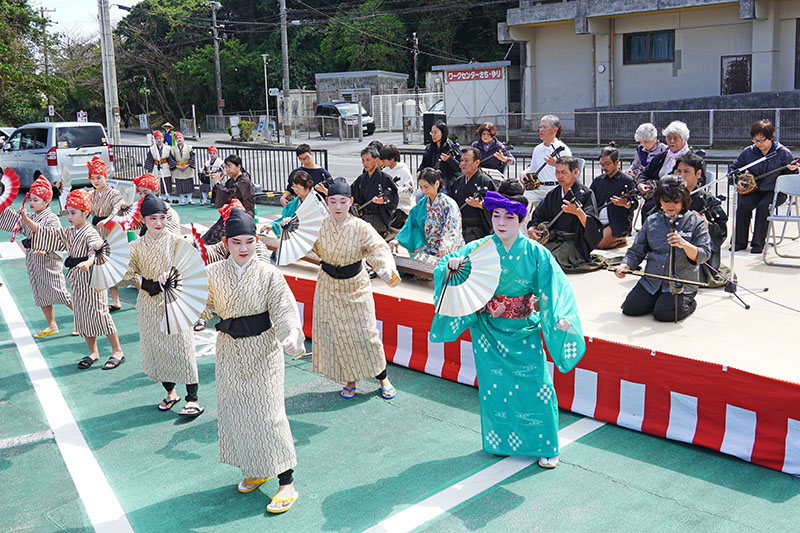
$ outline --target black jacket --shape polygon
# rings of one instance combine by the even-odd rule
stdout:
[[[430,143],[426,145],[422,160],[417,170],[418,172],[429,167],[440,171],[444,182],[444,186],[449,190],[452,184],[455,180],[460,170],[459,164],[460,160],[460,148],[458,144],[448,138],[445,143],[440,147],[435,143]],[[450,154],[451,156],[446,162],[440,161],[440,154]]]

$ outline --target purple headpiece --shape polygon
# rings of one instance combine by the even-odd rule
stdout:
[[[506,198],[506,197],[494,191],[487,191],[484,200],[484,208],[490,211],[499,208],[504,208],[507,212],[517,214],[523,217],[527,216],[527,207],[520,202]]]

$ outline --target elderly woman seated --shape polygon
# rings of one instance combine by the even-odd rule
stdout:
[[[482,170],[491,169],[504,173],[508,165],[515,165],[516,161],[514,157],[503,143],[496,138],[497,132],[497,128],[492,122],[484,122],[478,127],[477,132],[479,139],[472,143],[471,147],[478,149],[481,155],[481,166]]]
[[[406,248],[411,256],[416,259],[431,262],[438,262],[438,259],[459,248],[465,244],[462,235],[460,208],[453,199],[441,192],[443,186],[441,174],[432,168],[426,168],[421,171],[418,180],[419,188],[426,196],[412,208],[405,224],[394,240],[389,243],[393,253],[397,253],[400,245]]]
[[[658,140],[658,133],[656,127],[651,123],[643,123],[637,129],[634,136],[635,141],[639,143],[636,149],[636,153],[633,161],[626,173],[636,180],[645,170],[653,159],[667,150],[667,145]]]

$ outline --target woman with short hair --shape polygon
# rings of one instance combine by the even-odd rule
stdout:
[[[496,136],[498,131],[496,126],[490,122],[484,122],[478,127],[477,132],[479,139],[472,143],[471,146],[479,150],[481,154],[481,167],[484,169],[493,169],[503,173],[509,165],[516,165],[516,160],[504,144],[498,140]]]
[[[638,144],[633,162],[626,173],[635,179],[646,169],[651,161],[657,156],[667,150],[667,145],[658,140],[658,132],[655,126],[651,123],[643,123],[637,129],[634,135],[634,139]]]
[[[216,192],[214,202],[215,208],[220,208],[228,203],[234,198],[238,199],[242,204],[246,212],[251,216],[255,216],[255,190],[251,180],[250,176],[243,167],[241,157],[235,154],[232,154],[225,158],[224,162],[226,174],[222,175],[212,175],[215,184],[214,189]],[[223,178],[227,176],[229,178],[223,183]]]

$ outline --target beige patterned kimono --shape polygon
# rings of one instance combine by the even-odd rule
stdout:
[[[66,286],[65,278],[63,272],[61,254],[50,252],[43,256],[37,256],[32,248],[25,248],[26,268],[32,289],[35,305],[39,307],[44,307],[56,304],[72,305],[72,301]],[[46,207],[42,212],[29,214],[31,220],[43,227],[53,228],[57,229],[61,227],[58,216]],[[0,230],[12,232],[16,224],[18,217],[15,211],[8,209],[0,213]],[[32,233],[24,223],[19,226],[19,233],[27,239],[31,238]]]
[[[153,381],[192,384],[198,383],[198,374],[194,347],[193,334],[191,330],[169,335],[161,331],[161,322],[164,315],[164,296],[162,292],[152,297],[146,290],[139,290],[136,306],[138,318],[142,365],[143,372]],[[128,278],[136,274],[152,281],[157,281],[158,276],[169,270],[177,243],[182,238],[164,230],[157,238],[153,238],[149,233],[130,243],[130,262]]]
[[[96,291],[90,287],[91,272],[82,272],[77,268],[70,268],[67,274],[73,303],[74,329],[84,337],[97,337],[116,333],[116,328],[109,312],[106,290]],[[83,257],[91,255],[102,246],[103,240],[92,225],[88,222],[80,228],[71,226],[55,228],[40,226],[33,236],[32,249],[48,252],[66,251],[70,257]]]
[[[203,318],[208,319],[213,311],[223,319],[255,315],[269,310],[272,327],[260,335],[235,339],[220,331],[217,336],[216,353],[216,380],[218,399],[218,431],[221,462],[239,467],[244,475],[253,478],[264,478],[276,475],[296,466],[296,457],[292,436],[284,405],[284,358],[281,343],[294,328],[300,329],[300,322],[296,301],[281,273],[273,265],[251,258],[240,275],[232,258],[206,266],[209,282],[208,308]]]
[[[341,382],[357,381],[369,377],[374,377],[384,370],[386,363],[383,347],[376,324],[375,307],[368,273],[364,268],[355,276],[348,279],[337,279],[320,270],[315,289],[313,315],[313,345],[312,368],[314,372],[323,374],[333,380]],[[313,250],[324,262],[337,266],[345,266],[364,259],[378,272],[383,270],[396,273],[396,266],[388,245],[367,222],[349,215],[339,226],[331,217],[324,220]]]
[[[228,258],[230,254],[229,251],[224,242],[221,241],[213,245],[205,248],[208,256],[208,265]],[[263,260],[270,263],[270,250],[259,240],[257,239],[254,257],[259,260]]]
[[[91,203],[90,216],[94,216],[101,217],[105,219],[115,216],[123,204],[123,198],[121,192],[111,187],[107,186],[101,191],[93,189],[91,193]],[[95,227],[101,238],[105,239],[111,231],[103,227],[103,221]]]

